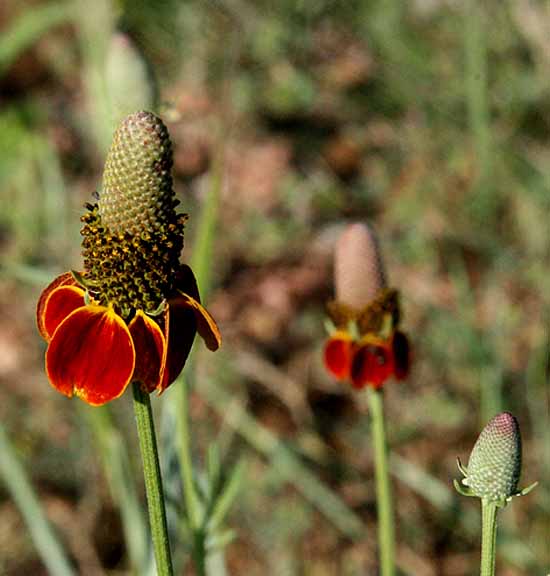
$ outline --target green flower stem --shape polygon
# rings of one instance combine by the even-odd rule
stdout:
[[[395,576],[395,542],[394,519],[391,485],[389,473],[388,457],[383,407],[383,399],[382,392],[369,387],[367,391],[368,404],[370,415],[375,464],[375,472],[378,520],[378,535],[380,555],[380,576]]]
[[[494,576],[495,571],[496,549],[497,510],[499,509],[495,503],[482,499],[482,540],[481,565],[480,576]]]
[[[161,476],[152,411],[148,393],[142,391],[140,383],[134,381],[133,386],[134,409],[142,459],[151,531],[158,575],[163,576],[173,576],[173,572],[169,542]]]

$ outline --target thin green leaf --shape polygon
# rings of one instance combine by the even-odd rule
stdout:
[[[215,502],[210,516],[207,523],[207,529],[209,533],[214,530],[222,524],[240,489],[244,475],[245,467],[245,463],[241,460],[233,467],[229,476],[225,482]]]
[[[72,576],[76,574],[63,549],[53,528],[47,518],[36,494],[21,463],[16,455],[0,422],[0,475],[24,519],[34,544],[44,563],[49,572],[58,576]]]

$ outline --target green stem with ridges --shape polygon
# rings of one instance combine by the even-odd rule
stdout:
[[[378,534],[380,561],[380,576],[395,576],[395,541],[394,518],[391,484],[389,473],[388,455],[385,428],[382,391],[369,388],[367,394],[371,423],[372,438],[374,453],[378,521]]]
[[[494,576],[495,571],[496,553],[496,540],[497,518],[498,507],[496,504],[483,499],[482,502],[482,543],[480,576]]]
[[[142,460],[151,531],[158,575],[163,576],[173,576],[173,572],[168,534],[162,483],[153,417],[150,401],[149,394],[143,391],[139,382],[133,382],[133,402]]]

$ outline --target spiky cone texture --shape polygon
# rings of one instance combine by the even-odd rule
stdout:
[[[348,226],[337,242],[335,250],[334,263],[335,295],[337,301],[355,309],[360,310],[369,304],[386,285],[386,276],[377,239],[374,232],[366,225],[361,223],[355,223]]]
[[[83,217],[83,250],[86,280],[91,295],[103,303],[111,303],[124,318],[133,310],[141,309],[151,314],[159,307],[179,266],[179,256],[183,247],[183,231],[186,215],[176,213],[175,208],[178,204],[173,191],[171,172],[172,164],[172,150],[168,131],[160,118],[150,112],[141,111],[126,117],[115,133],[106,161],[98,205],[88,205],[89,212]]]
[[[502,502],[515,495],[521,472],[522,450],[521,434],[517,420],[512,414],[505,412],[496,416],[485,426],[477,440],[471,453],[467,469],[467,477],[462,481],[465,485],[469,486],[474,495],[492,502]]]

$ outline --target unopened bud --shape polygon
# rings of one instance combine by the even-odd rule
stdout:
[[[361,223],[355,223],[348,226],[338,240],[335,251],[334,268],[335,289],[336,301],[359,310],[367,306],[386,285],[385,273],[376,236],[368,226]]]
[[[121,31],[112,35],[107,54],[105,75],[107,94],[110,100],[112,121],[113,125],[117,125],[125,116],[138,110],[149,109],[155,109],[157,104],[157,87],[150,67],[144,56],[129,36]]]
[[[522,447],[519,425],[515,417],[507,411],[494,417],[485,427],[478,438],[471,453],[467,469],[467,476],[463,481],[472,491],[477,496],[496,502],[504,500],[516,494],[521,471]]]

